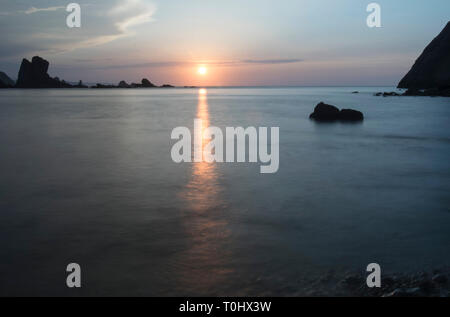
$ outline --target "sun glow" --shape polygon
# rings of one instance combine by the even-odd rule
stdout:
[[[207,68],[203,66],[200,66],[197,71],[198,73],[198,74],[202,75],[206,75],[207,73]]]

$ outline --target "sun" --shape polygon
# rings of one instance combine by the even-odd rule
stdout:
[[[207,73],[207,68],[203,66],[200,66],[197,71],[198,73],[198,74],[202,75],[206,75]]]

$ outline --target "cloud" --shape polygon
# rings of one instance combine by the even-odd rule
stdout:
[[[99,69],[115,69],[138,68],[152,68],[167,67],[184,66],[188,67],[191,66],[204,65],[208,66],[229,67],[251,65],[266,65],[289,64],[303,62],[303,59],[264,59],[260,60],[256,59],[243,59],[245,60],[225,61],[189,61],[185,62],[177,61],[162,61],[148,62],[129,64],[122,64],[108,65],[96,67],[94,68]]]
[[[100,46],[124,38],[134,36],[134,27],[151,22],[156,10],[156,6],[148,0],[118,0],[114,2],[108,0],[90,4],[81,2],[83,26],[78,29],[68,29],[65,24],[65,6],[37,7],[33,6],[26,10],[19,8],[0,12],[0,16],[4,16],[4,20],[0,22],[7,27],[14,25],[14,30],[6,35],[3,42],[4,46],[14,46],[26,41],[30,51],[21,53],[27,55],[38,54],[47,56],[69,52],[74,50]],[[11,51],[8,55],[1,55],[0,60],[9,59],[14,56]],[[44,20],[40,17],[39,12],[48,14]]]
[[[31,7],[27,10],[22,12],[29,15],[37,12],[42,12],[55,11],[63,9],[65,9],[65,7],[63,6],[53,6],[55,7],[41,8]]]
[[[96,46],[103,45],[122,38],[134,35],[134,34],[130,29],[135,26],[142,24],[147,23],[152,21],[152,17],[156,11],[156,7],[153,3],[149,3],[142,0],[121,0],[106,15],[116,22],[114,24],[116,32],[112,34],[96,36],[67,44],[60,48],[64,51],[66,51]]]
[[[121,19],[116,24],[117,29],[122,33],[126,34],[129,32],[129,28],[142,24],[147,23],[152,21],[152,17],[156,11],[156,7],[154,4],[142,1],[143,0],[123,0],[110,10],[108,14],[112,17]]]
[[[249,59],[251,60],[244,60],[243,63],[252,64],[283,64],[298,63],[304,61],[301,59],[275,59],[257,60],[253,60]]]

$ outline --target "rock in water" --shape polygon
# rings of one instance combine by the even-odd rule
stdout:
[[[144,80],[143,78],[141,82],[142,86],[142,87],[146,88],[150,88],[157,87],[147,79],[145,77]]]
[[[313,113],[310,115],[310,119],[312,119],[318,121],[335,121],[339,119],[339,115],[340,111],[337,107],[320,102],[315,108]]]
[[[131,86],[124,81],[122,79],[118,85],[119,88],[130,88]]]
[[[362,121],[364,120],[364,116],[362,112],[350,109],[342,109],[339,114],[339,120],[344,121],[353,122]]]
[[[0,88],[9,88],[14,86],[15,84],[13,80],[7,75],[3,72],[0,72]]]
[[[51,78],[48,74],[49,62],[42,58],[38,56],[33,56],[31,63],[27,59],[23,59],[18,75],[18,79],[15,87],[22,88],[68,88],[72,86],[56,78]]]
[[[419,89],[424,89],[437,88],[441,89],[450,87],[450,21],[440,34],[428,45],[407,74],[399,83],[398,88]]]
[[[331,122],[335,121],[350,122],[358,122],[364,120],[364,116],[362,112],[350,109],[344,109],[340,111],[337,107],[320,102],[315,108],[313,113],[310,115],[310,119],[321,122]]]

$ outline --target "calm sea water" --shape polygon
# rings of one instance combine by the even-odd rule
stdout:
[[[401,272],[435,268],[450,265],[450,101],[444,98],[407,97],[375,98],[372,93],[392,88],[245,88],[209,89],[203,98],[196,89],[112,90],[0,90],[0,295],[281,295],[302,294],[306,281],[317,279],[330,272],[364,271],[368,263],[378,262],[385,272]],[[170,157],[172,129],[178,126],[192,127],[196,116],[215,126],[280,126],[280,171],[276,174],[259,174],[259,164],[174,164]],[[366,119],[363,124],[316,124],[307,118],[319,101],[364,111]],[[82,266],[82,290],[66,289],[66,265],[73,261]]]

